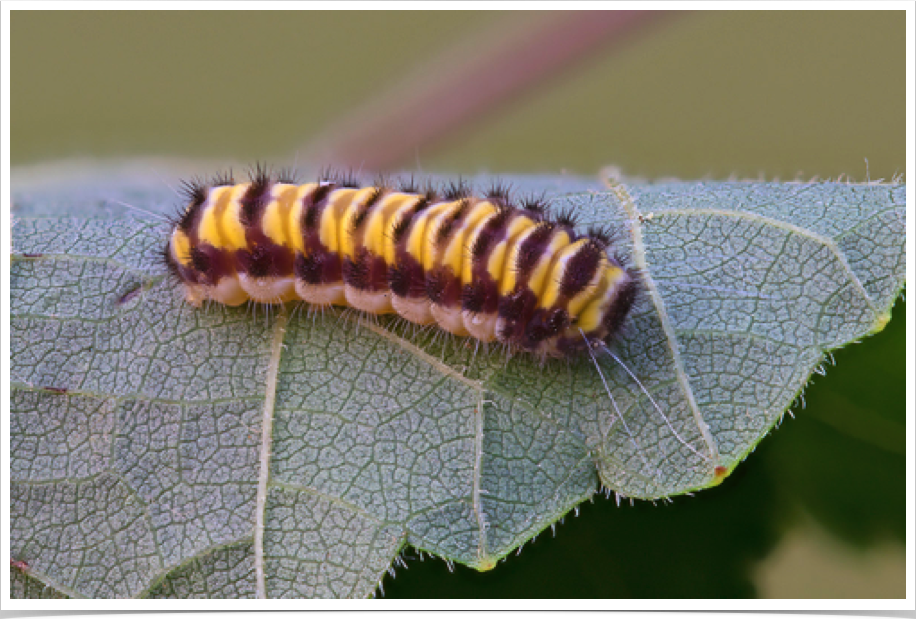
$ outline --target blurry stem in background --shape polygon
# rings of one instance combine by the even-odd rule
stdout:
[[[580,61],[605,50],[608,46],[633,41],[634,34],[648,32],[646,28],[671,14],[663,11],[584,11],[541,13],[518,12],[511,17],[512,25],[502,21],[495,28],[466,37],[414,73],[347,113],[321,136],[306,146],[298,157],[311,161],[341,165],[363,170],[381,171],[413,165],[420,149],[429,149],[514,96],[518,96]]]

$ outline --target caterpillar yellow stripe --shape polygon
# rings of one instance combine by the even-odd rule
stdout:
[[[247,183],[235,183],[231,178],[185,184],[189,202],[176,221],[165,255],[169,268],[184,284],[187,300],[197,307],[206,300],[233,306],[249,301],[268,303],[301,300],[311,304],[348,306],[373,314],[395,313],[418,325],[436,324],[447,332],[488,342],[498,342],[545,357],[561,357],[584,348],[590,342],[614,337],[638,294],[636,276],[611,254],[611,239],[599,229],[577,234],[571,215],[550,216],[541,202],[512,203],[506,190],[498,187],[479,197],[460,183],[440,191],[418,192],[415,187],[360,186],[349,178],[331,177],[303,185],[258,168]]]

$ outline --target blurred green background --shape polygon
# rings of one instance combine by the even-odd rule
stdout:
[[[590,174],[611,163],[630,175],[727,178],[867,177],[889,179],[905,169],[905,12],[730,12],[673,14],[629,35],[622,44],[600,47],[574,65],[470,119],[443,138],[418,146],[403,168],[450,173],[568,172]],[[905,337],[904,304],[900,301],[885,332],[838,353],[825,378],[817,375],[806,395],[807,407],[783,423],[722,486],[668,503],[616,507],[602,498],[583,506],[580,514],[486,574],[458,567],[452,575],[441,560],[408,558],[409,569],[383,581],[387,597],[905,597]],[[463,42],[469,50],[553,15],[492,12],[304,13],[138,12],[13,12],[11,19],[11,164],[17,166],[77,157],[116,160],[140,156],[290,163],[302,152],[321,157],[314,140],[343,119],[354,106],[370,103],[430,60]],[[449,80],[447,70],[431,78]]]

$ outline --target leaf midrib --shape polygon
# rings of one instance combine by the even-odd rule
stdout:
[[[640,225],[640,213],[635,201],[623,184],[613,179],[608,179],[609,188],[617,197],[630,222],[633,245],[633,258],[636,266],[643,273],[649,296],[658,313],[659,320],[671,353],[674,372],[681,387],[698,429],[707,447],[711,464],[717,464],[720,459],[717,445],[710,433],[708,425],[703,418],[688,379],[684,371],[678,343],[664,302],[650,273],[646,259],[646,253]],[[708,475],[712,475],[712,466]]]
[[[277,314],[271,346],[271,353],[266,380],[265,396],[262,419],[261,440],[259,456],[258,483],[255,510],[254,546],[256,581],[256,591],[258,599],[266,599],[266,580],[264,554],[264,536],[271,456],[274,410],[280,363],[282,359],[288,314],[285,305],[281,305]]]

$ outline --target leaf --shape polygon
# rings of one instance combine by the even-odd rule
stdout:
[[[307,308],[190,308],[161,265],[167,226],[116,205],[117,199],[154,212],[168,212],[173,199],[145,178],[103,175],[101,180],[36,183],[17,190],[11,273],[11,553],[29,565],[28,582],[16,589],[26,596],[43,590],[74,597],[367,597],[406,544],[484,570],[605,486],[622,497],[659,498],[716,485],[748,454],[795,400],[828,351],[882,329],[904,282],[905,185],[730,183],[601,184],[583,179],[528,177],[511,179],[518,190],[549,192],[557,206],[574,206],[583,223],[624,224],[630,233],[621,248],[642,271],[646,288],[612,354],[598,358],[611,398],[590,358],[546,363],[475,346],[387,318],[367,320],[347,311],[312,312]]]

